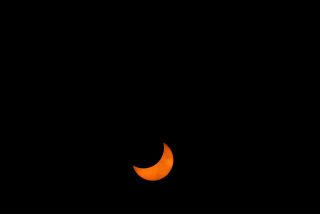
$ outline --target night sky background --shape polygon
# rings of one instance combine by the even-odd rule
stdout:
[[[206,25],[201,35],[190,42],[180,34],[162,34],[156,29],[140,39],[148,44],[142,51],[139,42],[125,38],[126,33],[113,36],[121,41],[121,46],[105,52],[83,51],[92,47],[81,47],[71,35],[68,45],[56,50],[56,58],[37,59],[44,65],[35,64],[48,75],[31,74],[14,77],[14,83],[21,82],[20,87],[12,87],[7,90],[15,94],[9,107],[12,113],[11,125],[19,134],[13,133],[11,138],[13,155],[9,162],[14,163],[16,176],[12,176],[16,190],[12,192],[22,198],[30,198],[34,203],[51,204],[46,207],[64,204],[73,207],[109,211],[110,206],[121,203],[118,209],[130,208],[134,211],[169,208],[178,210],[182,207],[209,208],[209,211],[247,208],[270,202],[279,191],[274,191],[277,178],[275,170],[282,171],[284,167],[278,166],[275,160],[280,151],[279,142],[284,139],[279,133],[283,131],[279,117],[279,104],[284,95],[276,96],[269,79],[277,80],[277,76],[270,76],[270,63],[257,54],[259,40],[249,48],[240,36],[234,38],[235,33],[224,31],[228,26],[221,25],[213,37],[209,36]],[[133,172],[132,165],[143,167],[152,165],[161,158],[163,141],[167,143],[173,152],[175,161],[171,173],[164,179],[157,182],[148,182],[141,179]],[[113,41],[103,38],[91,41],[106,41],[92,46],[108,48]],[[26,60],[24,67],[32,67],[32,61]],[[155,34],[164,39],[160,40],[152,39]],[[201,27],[196,23],[194,33]],[[80,54],[69,57],[74,51]],[[25,81],[26,76],[35,82]]]
[[[271,108],[261,99],[264,95],[262,90],[253,90],[253,84],[232,75],[214,75],[203,80],[196,79],[192,76],[184,80],[162,76],[159,81],[150,81],[134,88],[130,87],[116,94],[110,90],[114,89],[103,84],[90,88],[91,92],[70,89],[52,93],[48,91],[42,92],[42,102],[36,107],[32,104],[37,102],[30,95],[24,103],[26,112],[36,112],[32,114],[24,114],[19,117],[32,123],[18,123],[24,131],[20,133],[20,138],[31,140],[29,144],[16,145],[16,154],[20,154],[24,161],[17,163],[19,176],[14,178],[23,194],[18,196],[33,198],[49,204],[53,203],[106,210],[117,201],[124,205],[118,208],[132,207],[133,211],[143,209],[135,204],[142,204],[158,209],[164,209],[163,203],[175,210],[182,206],[209,207],[220,210],[257,206],[269,200],[275,195],[274,184],[277,178],[270,170],[282,170],[281,167],[273,168],[278,140]],[[162,180],[155,182],[144,181],[134,173],[132,165],[146,167],[154,164],[161,158],[163,141],[169,145],[174,155],[174,165],[170,174]],[[23,176],[23,181],[18,180]]]

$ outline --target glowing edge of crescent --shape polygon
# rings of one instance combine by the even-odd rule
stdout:
[[[174,160],[172,151],[171,150],[167,144],[163,143],[164,147],[163,154],[160,160],[154,165],[150,167],[146,168],[141,168],[134,166],[133,167],[136,173],[142,178],[149,181],[156,181],[162,179],[168,175],[172,169]]]

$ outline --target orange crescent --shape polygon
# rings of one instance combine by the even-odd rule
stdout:
[[[136,173],[142,178],[149,181],[156,181],[161,179],[167,176],[170,172],[173,166],[174,158],[173,159],[173,154],[171,150],[168,145],[164,143],[164,147],[163,154],[160,160],[154,165],[150,167],[146,168],[141,168],[134,166],[133,167]]]

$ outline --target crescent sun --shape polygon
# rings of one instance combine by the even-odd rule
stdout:
[[[163,143],[164,149],[163,148],[163,153],[161,159],[154,165],[150,167],[146,168],[141,168],[134,166],[133,167],[134,171],[142,178],[149,181],[156,181],[162,179],[168,175],[172,169],[174,160],[172,151],[171,150],[167,144]]]

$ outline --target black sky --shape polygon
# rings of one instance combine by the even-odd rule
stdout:
[[[124,207],[128,204],[149,204],[158,208],[158,201],[166,201],[176,208],[178,201],[180,205],[187,203],[191,205],[197,200],[211,200],[213,205],[220,208],[234,206],[247,206],[251,203],[258,203],[262,201],[261,196],[270,193],[277,178],[270,172],[275,164],[270,152],[275,150],[280,139],[276,139],[275,116],[262,88],[257,91],[258,79],[254,84],[239,76],[215,74],[206,78],[175,79],[168,76],[162,76],[159,81],[153,80],[134,88],[129,85],[114,93],[114,88],[102,84],[90,85],[90,90],[79,90],[43,91],[34,98],[42,97],[40,105],[34,105],[35,99],[30,96],[24,102],[24,111],[33,114],[24,114],[18,119],[24,122],[18,124],[25,130],[19,134],[20,139],[27,139],[29,144],[17,144],[16,154],[21,154],[24,161],[16,163],[20,168],[16,181],[26,194],[31,191],[38,197],[49,194],[58,201],[68,201],[76,204],[80,203],[101,205],[121,201]],[[169,176],[157,182],[148,182],[141,179],[133,172],[132,165],[143,167],[153,165],[161,157],[163,141],[172,148],[175,160],[173,169]],[[18,180],[23,176],[23,182]]]
[[[37,203],[66,204],[72,207],[98,207],[107,212],[111,205],[120,203],[119,209],[131,207],[133,212],[144,210],[149,213],[154,211],[141,206],[146,204],[155,209],[166,209],[166,204],[180,212],[181,207],[195,206],[199,209],[206,207],[216,210],[235,209],[241,206],[248,207],[270,200],[277,195],[274,184],[278,181],[277,173],[269,173],[275,170],[282,171],[286,166],[277,166],[276,156],[282,155],[280,145],[286,136],[279,137],[285,128],[280,118],[285,109],[279,112],[280,104],[287,94],[277,94],[278,74],[272,75],[270,71],[278,71],[278,67],[271,63],[277,50],[272,38],[277,38],[278,33],[268,35],[260,21],[246,25],[256,18],[250,16],[243,21],[226,13],[219,14],[214,12],[212,17],[203,17],[207,22],[194,20],[193,12],[188,20],[181,16],[174,22],[169,18],[170,28],[162,22],[162,12],[158,20],[140,26],[129,18],[119,25],[111,21],[116,26],[115,30],[108,28],[106,23],[87,22],[90,30],[85,30],[83,21],[78,22],[79,31],[70,27],[77,28],[74,20],[62,30],[54,30],[46,23],[34,27],[42,32],[37,35],[28,23],[25,29],[15,35],[25,35],[23,42],[19,37],[9,45],[17,43],[20,56],[10,65],[17,65],[18,71],[39,70],[39,73],[25,72],[15,76],[5,91],[11,99],[6,103],[11,111],[3,112],[10,117],[10,123],[5,126],[11,130],[8,143],[11,147],[8,162],[14,166],[8,175],[15,189],[12,193],[22,198],[28,198]],[[173,169],[169,176],[158,182],[147,182],[136,176],[131,165],[149,166],[155,163],[161,155],[163,141],[167,143],[173,150],[175,160]],[[39,48],[35,47],[34,43],[39,43]],[[201,206],[207,201],[209,206]],[[141,19],[148,20],[148,16]],[[282,55],[275,58],[282,59]]]

